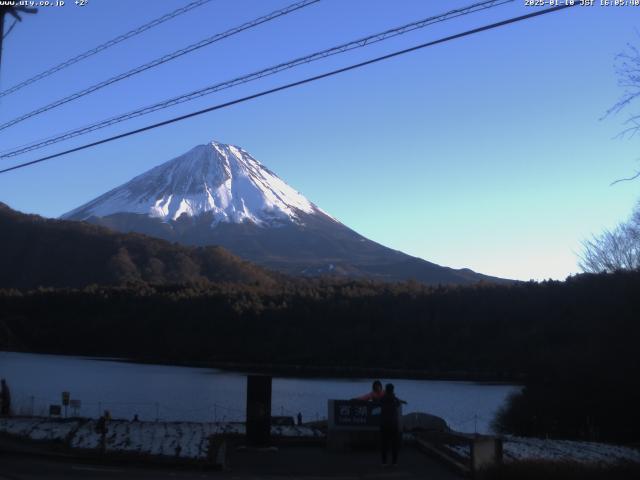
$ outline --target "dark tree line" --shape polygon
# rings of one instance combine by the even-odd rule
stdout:
[[[482,285],[471,287],[429,287],[416,283],[388,284],[332,280],[299,280],[270,285],[210,284],[201,283],[178,286],[153,286],[139,282],[126,287],[91,286],[81,289],[42,289],[26,292],[15,290],[0,291],[0,339],[4,348],[55,353],[120,356],[146,361],[293,365],[337,368],[350,367],[412,369],[437,375],[463,373],[476,378],[526,379],[527,388],[499,418],[499,427],[517,433],[628,440],[640,431],[638,378],[640,362],[637,352],[640,338],[640,272],[618,272],[610,274],[583,274],[562,282],[524,283],[504,286]]]

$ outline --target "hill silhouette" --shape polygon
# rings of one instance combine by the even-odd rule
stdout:
[[[279,275],[240,259],[223,248],[214,246],[200,247],[184,246],[136,233],[123,234],[114,232],[106,228],[85,223],[48,219],[39,216],[20,213],[0,202],[0,264],[0,288],[80,287],[92,284],[117,285],[139,282],[155,284],[181,284],[199,282],[229,282],[271,284]]]

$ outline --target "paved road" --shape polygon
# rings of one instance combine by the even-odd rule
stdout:
[[[68,458],[55,459],[23,454],[0,453],[0,480],[28,480],[97,479],[101,480],[148,479],[168,479],[185,480],[209,478],[225,480],[229,479],[250,480],[293,478],[304,480],[335,478],[343,480],[391,479],[396,480],[424,479],[435,480],[453,480],[461,478],[415,449],[408,447],[403,450],[399,466],[394,468],[380,466],[375,452],[332,453],[318,447],[288,447],[275,452],[233,452],[229,454],[229,465],[227,471],[208,471],[155,467],[140,467],[87,463]]]
[[[187,471],[175,469],[147,468],[121,467],[116,465],[102,465],[80,462],[68,459],[54,459],[38,457],[30,455],[18,455],[3,453],[0,457],[0,480],[42,480],[46,479],[55,480],[69,479],[73,480],[88,479],[113,480],[136,479],[176,479],[185,480],[211,478],[209,472]]]
[[[400,451],[399,466],[383,468],[380,464],[378,451],[336,452],[330,452],[323,448],[313,447],[295,447],[283,448],[276,452],[251,452],[229,451],[228,460],[232,475],[240,475],[236,478],[275,478],[285,476],[304,479],[335,478],[347,480],[364,479],[394,479],[401,480],[408,479],[451,480],[462,478],[413,447],[407,445]]]

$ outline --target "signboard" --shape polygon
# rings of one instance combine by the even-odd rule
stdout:
[[[76,410],[81,408],[81,400],[80,400],[73,399],[69,401],[69,407],[70,405],[72,409],[76,409]]]
[[[70,397],[70,392],[64,391],[66,392],[62,392],[62,403],[64,406],[68,406],[69,405]]]
[[[59,405],[50,405],[49,408],[49,415],[52,416],[60,416],[61,414],[61,406]]]
[[[328,416],[327,447],[331,450],[341,451],[353,448],[375,448],[380,443],[380,427],[382,412],[382,405],[377,402],[357,400],[330,400],[328,402]],[[397,411],[400,418],[402,414],[402,409],[400,405]]]
[[[379,427],[380,423],[381,407],[379,403],[367,401],[353,400],[335,400],[333,403],[333,422],[335,426],[348,427]]]

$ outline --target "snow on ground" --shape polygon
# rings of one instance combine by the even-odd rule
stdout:
[[[0,432],[26,437],[36,440],[42,440],[63,441],[75,430],[76,430],[82,422],[77,420],[65,421],[58,421],[39,418],[4,418],[0,417]]]
[[[76,432],[71,440],[70,445],[73,448],[95,449],[100,446],[100,435],[96,431],[96,421],[92,420],[84,423]]]
[[[511,437],[505,437],[504,446],[504,457],[508,460],[538,459],[549,460],[568,460],[586,463],[601,463],[612,464],[627,461],[640,463],[640,450],[608,444],[562,440],[549,440],[533,438]]]
[[[591,442],[517,437],[513,436],[506,436],[503,440],[503,453],[505,461],[537,460],[560,461],[570,461],[584,463],[612,464],[624,462],[631,462],[640,463],[640,450],[615,445]],[[464,458],[470,458],[471,453],[470,445],[446,445],[446,447]]]
[[[113,420],[108,423],[108,431],[105,438],[105,450],[109,452],[126,452],[150,455],[157,455],[184,458],[202,459],[207,457],[209,444],[209,436],[217,434],[245,434],[245,424],[228,422],[208,423],[184,422],[132,422],[120,420]],[[73,448],[89,450],[101,448],[102,437],[96,430],[97,420],[72,420],[68,421],[39,418],[19,418],[0,418],[0,433],[6,433],[36,440],[69,440],[69,445]],[[323,435],[319,430],[303,426],[272,426],[272,435],[280,437],[319,437]]]
[[[121,420],[111,420],[108,425],[108,432],[105,438],[105,450],[113,452],[122,452],[196,459],[206,458],[209,445],[209,437],[216,434],[245,434],[245,424],[230,422],[207,423],[185,422],[132,422]],[[567,461],[610,464],[627,461],[640,463],[640,450],[631,448],[601,443],[543,439],[506,436],[503,443],[504,461],[535,460]],[[69,441],[70,447],[87,450],[101,448],[101,435],[96,432],[97,421],[79,419],[59,420],[37,417],[15,417],[11,418],[0,418],[0,432],[40,441]],[[324,435],[319,430],[304,426],[272,426],[272,435],[279,437],[320,437]],[[470,445],[446,445],[449,449],[464,458],[470,458]]]
[[[471,455],[470,445],[445,445],[445,447],[454,452],[460,456],[466,459],[469,459]]]

